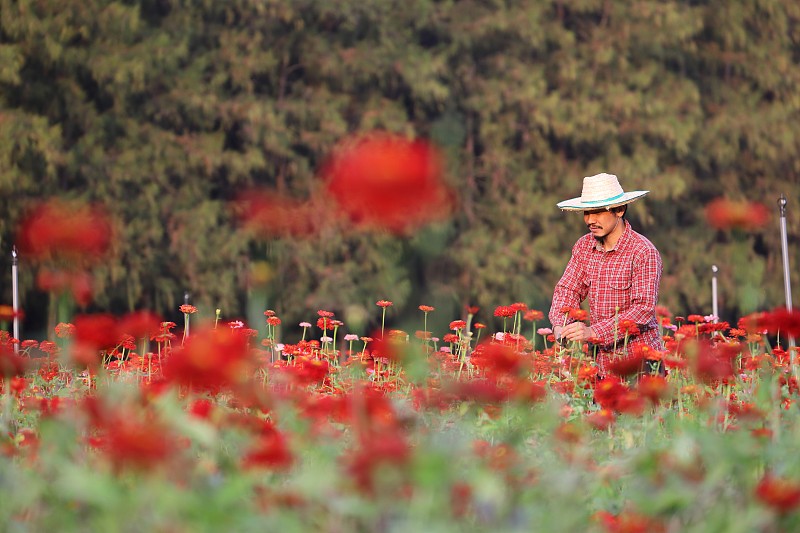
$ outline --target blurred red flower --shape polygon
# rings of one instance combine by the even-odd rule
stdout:
[[[755,317],[757,328],[772,334],[779,334],[785,337],[800,337],[800,311],[794,309],[790,310],[785,308],[776,308],[769,312],[760,314]]]
[[[512,348],[508,346],[491,342],[484,342],[477,346],[470,357],[471,363],[478,368],[483,370],[489,377],[512,376],[517,375],[524,367],[525,360]]]
[[[171,382],[189,386],[198,390],[210,390],[215,391],[222,387],[226,387],[240,383],[248,378],[254,364],[248,346],[248,339],[238,331],[230,328],[208,329],[199,330],[186,340],[185,345],[173,352],[164,364],[163,373],[166,379]]]
[[[663,399],[667,398],[670,393],[670,387],[666,379],[661,376],[645,375],[638,381],[637,390],[640,395],[648,399],[652,404],[657,404]]]
[[[233,203],[233,210],[243,228],[262,238],[281,237],[306,237],[314,235],[320,227],[320,220],[327,218],[318,214],[322,206],[316,206],[310,201],[303,201],[288,197],[275,191],[261,190],[250,190],[241,194]]]
[[[328,193],[334,198],[344,215],[357,226],[383,229],[400,234],[409,232],[427,223],[447,216],[451,210],[453,194],[443,182],[443,162],[439,151],[423,140],[411,140],[392,134],[377,132],[363,136],[347,139],[336,148],[323,166],[321,172]]]
[[[594,392],[594,401],[604,409],[616,410],[620,396],[629,390],[626,384],[617,378],[612,376],[605,378],[596,385]]]
[[[781,514],[786,514],[796,509],[800,504],[800,483],[783,477],[775,476],[768,472],[759,482],[755,489],[755,494],[758,500]]]
[[[587,423],[594,428],[600,430],[605,430],[609,427],[614,424],[616,420],[616,416],[612,410],[605,408],[600,409],[600,410],[592,412],[586,416]]]
[[[73,319],[74,329],[74,339],[76,343],[98,350],[103,350],[112,348],[117,345],[120,338],[120,332],[117,327],[117,319],[110,314],[102,313],[91,314],[78,315]]]
[[[28,367],[28,359],[18,356],[14,351],[11,343],[2,343],[0,346],[0,375],[7,378],[16,376],[20,376],[24,374]]]
[[[284,435],[272,426],[269,426],[273,429],[262,431],[255,444],[245,455],[243,459],[243,466],[251,468],[262,468],[280,470],[288,468],[293,462],[293,456],[290,450]]]
[[[160,466],[172,456],[177,449],[177,442],[169,428],[148,411],[142,411],[133,407],[115,408],[114,413],[96,397],[87,397],[82,406],[96,432],[90,443],[104,453],[117,471],[127,468],[145,470]]]
[[[740,342],[731,342],[712,344],[708,342],[701,342],[697,344],[697,351],[694,358],[690,358],[690,368],[697,379],[706,384],[711,384],[721,380],[728,379],[736,375],[735,360],[745,347]]]
[[[91,274],[85,271],[78,271],[42,269],[38,272],[36,282],[38,288],[43,291],[57,293],[57,294],[69,292],[77,304],[83,307],[87,306],[92,300],[93,294],[92,279]]]
[[[606,511],[599,511],[593,516],[602,526],[604,531],[608,533],[657,533],[662,532],[666,529],[663,524],[650,517],[634,512],[628,511],[624,511],[618,515],[614,515]]]
[[[10,322],[15,318],[19,318],[20,320],[24,318],[24,312],[21,310],[14,310],[13,306],[5,305],[0,305],[0,322]]]
[[[120,332],[130,335],[136,339],[143,338],[150,338],[156,335],[160,332],[162,320],[160,316],[150,311],[135,311],[125,315],[120,319],[118,328]]]
[[[708,203],[705,210],[706,217],[710,225],[718,229],[722,229],[735,228],[747,230],[754,230],[763,226],[768,222],[769,216],[769,210],[762,204],[754,202],[740,201],[735,201],[725,198],[718,198]]]
[[[112,228],[110,220],[101,208],[87,204],[54,199],[37,205],[27,213],[20,223],[17,240],[21,251],[33,260],[60,260],[76,264],[85,264],[93,262],[103,257],[110,247],[112,239]]]
[[[377,471],[384,468],[394,468],[399,472],[411,460],[411,449],[404,433],[396,429],[389,429],[382,432],[368,432],[360,435],[358,447],[347,455],[348,469],[356,484],[363,492],[370,493],[374,491]]]
[[[638,373],[643,370],[645,360],[660,357],[660,354],[648,346],[641,344],[637,344],[628,348],[628,353],[617,356],[609,359],[606,365],[608,371],[617,376],[622,377],[630,376]]]
[[[328,375],[331,367],[327,361],[314,359],[303,357],[297,357],[293,366],[286,368],[290,369],[293,377],[296,382],[301,385],[307,385],[322,382]]]

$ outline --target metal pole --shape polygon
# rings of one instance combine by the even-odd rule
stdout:
[[[717,275],[718,269],[717,265],[712,265],[711,269],[712,271],[711,287],[712,295],[712,314],[714,317],[714,322],[717,322],[719,317],[718,302],[717,279]]]
[[[791,283],[789,266],[788,247],[786,221],[786,211],[787,199],[782,193],[778,200],[778,204],[780,213],[780,221],[781,239],[784,279],[784,284],[786,308],[791,311],[793,309],[791,289]],[[790,337],[788,340],[790,347],[794,346],[794,339]]]
[[[788,247],[786,221],[786,207],[787,201],[784,195],[782,193],[778,201],[780,213],[780,221],[781,239],[783,263],[784,277],[784,284],[786,304],[787,309],[792,309],[791,281],[789,274],[789,268]]]
[[[185,329],[185,334],[187,338],[189,336],[190,324],[190,320],[188,319],[186,320]],[[188,291],[185,291],[184,296],[184,304],[188,305],[189,303],[189,298],[190,296]]]
[[[12,248],[12,306],[14,315],[13,322],[13,335],[15,339],[20,340],[19,317],[18,270],[18,256],[15,244]],[[19,342],[15,344],[15,353],[19,352],[20,347]]]

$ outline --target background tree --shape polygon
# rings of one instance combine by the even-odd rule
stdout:
[[[228,317],[273,307],[291,324],[327,307],[361,323],[379,297],[395,301],[393,320],[416,315],[419,303],[439,306],[442,325],[468,303],[488,309],[519,300],[544,310],[574,241],[583,231],[580,218],[557,211],[555,202],[579,194],[581,177],[606,170],[617,173],[627,189],[649,188],[652,194],[629,209],[629,219],[661,249],[665,266],[661,301],[677,313],[710,312],[710,264],[719,264],[724,318],[783,303],[778,221],[757,232],[735,233],[709,228],[702,208],[717,196],[760,201],[772,208],[780,192],[788,195],[790,242],[797,241],[800,224],[799,99],[800,7],[790,0],[739,0],[726,3],[641,1],[622,4],[603,0],[534,2],[496,1],[232,0],[220,3],[183,0],[0,0],[0,196],[3,269],[23,210],[36,199],[57,196],[103,202],[117,218],[119,233],[114,255],[95,273],[95,307],[123,310],[145,307],[172,314],[187,289],[200,309],[222,308]],[[448,181],[459,193],[457,216],[408,237],[348,231],[324,219],[315,237],[264,241],[239,231],[229,204],[240,192],[257,185],[300,200],[322,198],[317,173],[324,158],[342,137],[374,129],[434,140],[448,155]],[[31,268],[23,270],[24,305],[34,325],[42,295],[35,289]],[[800,255],[795,246],[790,263],[796,268]]]

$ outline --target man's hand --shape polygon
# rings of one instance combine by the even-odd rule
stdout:
[[[574,322],[560,329],[559,333],[561,342],[565,340],[581,342],[586,341],[595,336],[594,332],[591,327],[582,322]]]

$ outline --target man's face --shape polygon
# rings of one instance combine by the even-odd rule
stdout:
[[[598,240],[602,240],[617,227],[619,220],[622,216],[624,212],[614,212],[603,209],[583,211],[584,221],[593,236]]]

